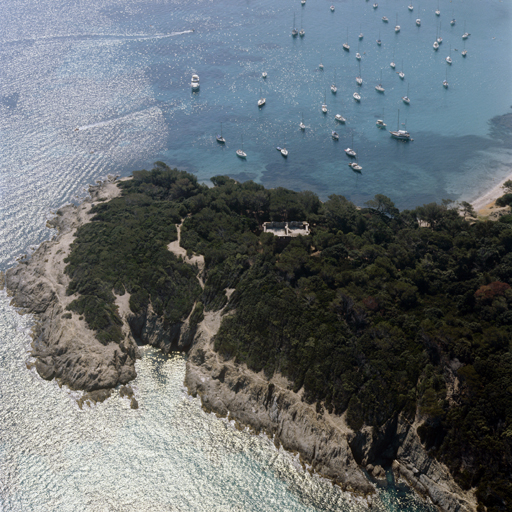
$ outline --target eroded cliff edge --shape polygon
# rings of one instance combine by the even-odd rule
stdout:
[[[389,422],[380,429],[365,427],[357,433],[350,429],[342,417],[330,414],[322,407],[308,404],[303,401],[300,393],[294,393],[288,380],[278,375],[269,380],[247,369],[246,365],[223,360],[213,349],[213,339],[220,325],[222,312],[207,313],[199,326],[187,361],[185,382],[190,394],[200,396],[204,409],[232,419],[258,432],[263,431],[274,437],[274,441],[290,451],[299,453],[302,460],[319,473],[331,479],[347,491],[367,496],[368,504],[372,503],[371,495],[375,492],[374,482],[386,478],[381,465],[391,465],[396,480],[404,482],[417,491],[420,496],[444,511],[456,512],[477,511],[477,503],[473,493],[463,491],[454,481],[446,467],[427,454],[416,431],[418,423],[410,424],[401,418]]]

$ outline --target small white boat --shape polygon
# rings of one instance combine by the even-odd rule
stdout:
[[[306,0],[301,0],[301,5],[305,5],[306,4]]]
[[[354,158],[358,155],[357,154],[353,148],[349,147],[344,150],[347,156]],[[353,145],[353,134],[352,136],[352,147]]]
[[[396,18],[395,32],[396,33],[400,32],[400,25],[398,25],[398,15],[397,13]]]
[[[436,52],[439,48],[439,44],[436,40],[433,44],[433,48]]]
[[[452,65],[451,50],[451,45],[450,47],[450,51],[449,56],[447,56],[445,60],[446,60],[446,62],[450,65]]]
[[[353,98],[358,102],[360,102],[361,98],[360,94],[356,92],[354,93],[353,94]]]
[[[346,119],[340,114],[336,114],[335,116],[335,120],[341,123],[345,123],[346,121]]]
[[[191,80],[191,86],[192,90],[196,90],[200,88],[199,76],[197,74],[193,74]]]
[[[359,40],[362,40],[364,36],[364,33],[363,35],[361,28],[361,24],[360,27],[360,32],[358,38],[359,36]]]
[[[379,30],[379,37],[376,41],[377,45],[379,45],[379,47],[382,43],[380,37],[381,37],[380,32]]]
[[[331,135],[334,140],[339,140],[339,135],[336,131],[332,131]]]
[[[262,91],[260,86],[260,99],[258,101],[258,107],[260,107],[260,108],[265,105],[266,101],[266,100],[262,95]]]
[[[333,83],[330,88],[332,93],[335,94],[337,93],[336,80],[336,70],[335,68]]]
[[[446,71],[446,78],[444,81],[443,79],[443,84],[444,88],[448,88],[448,84],[449,85],[447,80],[447,68]]]
[[[236,155],[241,158],[244,159],[248,156],[247,155],[243,150],[243,136],[241,136],[242,144],[242,148],[237,150],[236,151]]]
[[[373,9],[376,9],[378,6],[378,4],[376,3],[373,4]]]
[[[385,122],[381,119],[378,119],[376,122],[376,126],[379,128],[385,128],[387,126]]]
[[[326,114],[328,112],[327,107],[326,100],[326,96],[324,93],[324,102],[321,107],[322,113]]]
[[[358,52],[357,52],[355,57],[356,57],[357,60],[361,60],[362,57],[360,53]]]
[[[356,83],[360,86],[362,85],[363,81],[361,75],[361,63],[359,60],[359,74],[356,78]]]
[[[413,11],[413,7],[412,3],[408,5],[408,9],[411,11]]]
[[[263,72],[262,73],[262,77],[263,79],[267,78],[267,72],[265,71]]]
[[[324,64],[323,66],[322,59],[319,65],[319,69],[322,70],[324,69]]]
[[[396,65],[394,61],[395,55],[395,51],[394,49],[393,56],[393,60],[390,64],[390,67],[393,69],[395,69]]]
[[[221,125],[221,130],[220,134],[221,135],[217,134],[216,139],[218,143],[224,144],[226,141],[224,137],[223,138],[222,129],[222,122]]]
[[[347,165],[352,168],[353,171],[360,173],[362,169],[362,165],[361,167],[357,162],[352,162]]]
[[[282,156],[286,158],[287,158],[288,154],[289,154],[287,149],[286,148],[282,148],[280,151]]]
[[[306,125],[304,124],[303,113],[302,115],[302,119],[300,125],[299,123],[299,127],[303,132],[306,128]]]
[[[296,37],[298,34],[298,30],[295,25],[295,14],[294,12],[294,17],[292,29],[292,37]]]
[[[402,69],[399,73],[398,71],[398,76],[403,80],[405,76],[404,72],[403,71],[403,59],[402,61]]]
[[[439,7],[439,0],[438,2],[438,6],[436,11],[435,12],[436,16],[440,16],[441,13]]]
[[[462,39],[464,40],[468,38],[470,34],[466,32],[462,35]]]
[[[305,33],[305,30],[303,29],[302,28],[299,32],[299,36],[302,37],[304,37]]]
[[[457,21],[453,18],[450,22],[450,25],[454,26],[456,22]]]
[[[417,26],[421,26],[421,19],[419,18],[417,19],[416,20],[416,24]]]
[[[462,56],[465,57],[467,56],[467,50],[465,48],[465,40],[464,43],[464,48],[461,53]]]
[[[407,95],[403,97],[402,98],[403,102],[407,104],[408,106],[410,103],[410,98],[408,97],[409,91],[409,86],[408,84]]]
[[[377,92],[384,93],[385,90],[381,83],[380,82],[375,88]],[[381,70],[381,81],[382,83],[382,68]]]
[[[384,17],[383,15],[382,20],[384,23],[388,23],[389,21],[389,20],[385,15]]]
[[[332,5],[330,7],[331,12],[334,12],[335,11],[335,7],[336,6]]]

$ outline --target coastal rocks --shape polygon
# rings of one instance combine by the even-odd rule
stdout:
[[[193,396],[199,395],[205,410],[231,419],[258,432],[263,431],[273,436],[275,443],[292,452],[299,452],[302,461],[310,465],[312,469],[336,482],[344,489],[367,496],[376,492],[373,482],[386,482],[386,468],[392,468],[396,480],[403,482],[417,491],[420,496],[433,503],[441,510],[449,512],[475,512],[478,507],[473,493],[462,491],[454,481],[446,467],[429,455],[423,447],[416,431],[418,423],[411,424],[401,417],[389,421],[379,429],[365,427],[356,433],[348,427],[342,417],[332,415],[325,411],[318,413],[315,406],[302,402],[300,393],[294,393],[284,377],[275,376],[269,381],[264,376],[248,370],[246,366],[223,360],[213,349],[213,337],[218,330],[221,319],[221,312],[209,312],[198,326],[197,333],[187,361],[185,384]],[[366,468],[369,478],[363,472],[362,467]]]
[[[12,304],[26,312],[35,314],[36,324],[33,330],[32,357],[36,359],[33,365],[42,378],[48,380],[54,379],[72,389],[90,392],[112,388],[136,378],[134,362],[140,355],[135,341],[127,335],[119,344],[113,343],[102,345],[80,317],[66,310],[67,305],[76,297],[65,294],[70,279],[64,272],[65,265],[64,260],[69,253],[76,227],[90,221],[89,212],[93,201],[110,199],[121,193],[112,179],[90,189],[91,198],[78,206],[70,205],[59,210],[49,224],[60,232],[54,240],[42,243],[30,258],[23,258],[18,265],[5,273],[5,282],[8,293],[12,296]],[[98,401],[96,395],[88,395],[91,400]]]
[[[220,313],[205,313],[205,319],[199,326],[194,345],[189,354],[186,373],[185,384],[192,395],[200,395],[205,409],[233,419],[258,431],[264,431],[273,436],[275,442],[290,451],[300,453],[302,460],[311,465],[314,470],[338,483],[343,489],[366,495],[372,494],[376,491],[354,459],[347,436],[351,431],[341,418],[332,416],[325,412],[318,414],[314,406],[304,403],[298,394],[288,389],[286,379],[276,377],[269,382],[241,365],[237,365],[230,361],[222,361],[213,350],[211,339],[220,324]]]

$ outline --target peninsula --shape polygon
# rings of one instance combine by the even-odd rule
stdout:
[[[116,387],[138,407],[129,383],[134,377],[139,345],[152,344],[166,353],[177,350],[188,353],[186,383],[190,393],[201,397],[204,408],[274,436],[275,442],[301,455],[303,462],[349,491],[370,497],[387,470],[444,511],[509,510],[512,505],[512,226],[508,215],[496,222],[467,222],[455,209],[434,203],[400,212],[386,196],[378,195],[361,209],[337,194],[322,203],[315,194],[278,188],[269,190],[253,182],[239,183],[225,176],[212,178],[213,187],[202,186],[193,175],[156,163],[152,171],[135,171],[132,179],[110,180],[90,189],[90,200],[62,208],[50,223],[60,232],[54,240],[43,243],[34,254],[6,272],[5,282],[14,304],[37,317],[29,366],[34,365],[40,376],[85,392],[82,401],[104,400]]]

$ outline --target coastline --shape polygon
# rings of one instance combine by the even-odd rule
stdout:
[[[473,206],[478,215],[484,217],[491,215],[495,205],[496,200],[504,194],[502,186],[508,180],[512,180],[512,169],[511,174],[504,178],[496,185],[486,191],[482,193],[473,200],[469,201]]]

